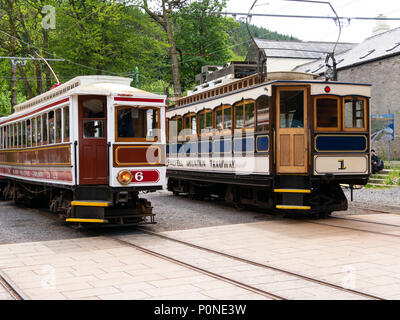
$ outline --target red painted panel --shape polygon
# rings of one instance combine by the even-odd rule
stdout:
[[[157,103],[164,103],[164,99],[145,98],[122,98],[116,97],[115,96],[114,101],[132,102],[140,102]]]
[[[135,171],[131,171],[133,178],[131,183],[141,183],[158,182],[160,178],[160,175],[158,170],[133,170]]]

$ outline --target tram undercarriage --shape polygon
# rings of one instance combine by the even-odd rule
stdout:
[[[155,224],[155,216],[152,212],[153,207],[149,201],[143,198],[139,198],[139,190],[132,191],[132,189],[127,190],[115,189],[105,186],[81,187],[83,186],[67,189],[52,185],[45,185],[28,183],[16,180],[9,180],[2,183],[2,194],[3,200],[13,200],[15,203],[29,206],[42,207],[48,207],[52,213],[59,215],[60,218],[71,223],[105,223],[115,225],[150,224]],[[153,192],[161,188],[160,187],[146,188],[146,192]]]
[[[333,180],[319,179],[312,181],[309,176],[293,176],[293,175],[269,177],[264,180],[264,185],[260,186],[235,183],[224,183],[213,181],[199,181],[192,177],[187,179],[169,175],[168,184],[168,190],[174,192],[174,195],[185,194],[192,198],[200,200],[211,197],[216,197],[223,200],[239,209],[246,207],[258,208],[274,214],[291,213],[306,213],[313,217],[323,217],[329,215],[334,211],[338,211],[347,210],[348,204],[347,199],[340,185],[341,181]],[[359,184],[365,184],[366,180],[361,180]]]

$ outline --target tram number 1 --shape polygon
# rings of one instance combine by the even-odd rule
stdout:
[[[341,170],[345,170],[347,168],[344,164],[344,160],[343,159],[339,159],[338,162],[340,163],[340,167],[337,169]]]

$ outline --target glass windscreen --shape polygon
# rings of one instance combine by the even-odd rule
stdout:
[[[158,137],[159,121],[159,110],[151,108],[127,107],[121,107],[117,109],[116,115],[117,117],[117,138],[150,138],[150,139]],[[182,123],[180,125],[182,128]]]

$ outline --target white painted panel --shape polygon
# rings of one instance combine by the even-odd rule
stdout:
[[[314,173],[317,175],[329,173],[338,174],[368,174],[368,168],[369,170],[368,161],[368,155],[363,155],[361,156],[314,156]]]

